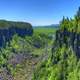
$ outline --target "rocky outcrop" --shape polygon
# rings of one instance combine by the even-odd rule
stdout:
[[[5,44],[6,42],[11,40],[13,35],[17,34],[18,35],[22,37],[26,36],[27,35],[32,35],[33,33],[33,29],[31,24],[23,22],[18,22],[4,21],[0,21],[0,47],[5,46]],[[8,25],[8,26],[7,27],[7,25]]]
[[[75,52],[78,58],[80,57],[80,33],[72,32],[74,31],[70,32],[65,28],[64,30],[57,30],[56,33],[56,37],[55,41],[56,45],[59,45],[57,46],[62,47],[62,45],[65,45],[67,47],[72,47],[72,48]]]

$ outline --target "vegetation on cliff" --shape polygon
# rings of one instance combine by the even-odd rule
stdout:
[[[79,30],[80,26],[80,7],[77,13],[74,18],[75,19],[71,19],[63,17],[62,21],[60,23],[60,29],[56,31],[56,37],[53,45],[52,52],[49,58],[47,58],[49,59],[45,61],[40,64],[40,66],[38,63],[38,68],[37,66],[35,73],[34,71],[33,79],[31,80],[80,80],[80,28]]]
[[[12,80],[13,78],[15,78],[15,80],[17,79],[17,76],[19,80],[21,80],[21,78],[20,77],[18,77],[19,76],[21,75],[22,77],[23,73],[25,72],[25,74],[24,74],[25,76],[23,76],[23,78],[25,78],[26,77],[26,79],[23,79],[23,80],[26,80],[27,79],[27,80],[29,80],[29,79],[27,79],[28,77],[31,78],[32,77],[33,70],[32,70],[37,63],[37,62],[41,60],[42,57],[41,56],[45,53],[45,51],[46,50],[45,48],[47,43],[47,44],[48,47],[48,44],[51,44],[52,43],[52,40],[53,38],[52,38],[52,35],[50,37],[49,34],[52,34],[52,32],[54,33],[54,31],[49,31],[48,34],[47,34],[41,31],[39,28],[38,30],[34,30],[34,32],[33,32],[33,29],[31,25],[31,29],[28,28],[27,25],[25,26],[24,25],[21,25],[22,23],[20,24],[21,27],[20,27],[19,26],[17,27],[16,25],[15,27],[12,26],[12,27],[9,27],[8,28],[6,27],[6,21],[3,21],[4,24],[4,27],[1,27],[0,31],[1,31],[1,33],[0,36],[1,38],[0,38],[3,42],[1,42],[2,46],[0,44],[1,48],[0,48],[0,73],[1,73],[0,77],[2,79],[3,78],[4,79]],[[27,31],[25,31],[26,32],[24,35],[24,30],[25,28],[29,30],[29,32],[32,31],[30,35]],[[9,40],[7,38],[10,38],[10,36],[9,35],[11,35],[11,39]],[[17,28],[18,28],[18,32],[16,32],[14,33],[14,31],[17,31]],[[26,69],[25,71],[23,71],[23,68]],[[48,30],[46,30],[46,28],[45,28],[45,31],[47,32]],[[3,45],[4,43],[3,43],[5,41],[5,45]],[[26,71],[27,70],[30,69],[30,71]],[[26,73],[27,75],[30,75],[26,77]],[[54,30],[53,28],[52,30]],[[39,31],[39,33],[37,31]],[[28,33],[27,35],[26,33]],[[4,40],[2,40],[3,38]],[[25,65],[24,67],[23,65]],[[9,23],[10,24],[10,22]],[[27,67],[29,67],[27,68]],[[2,24],[2,23],[1,24]],[[17,23],[18,24],[18,23]],[[11,25],[10,25],[11,26]],[[39,30],[40,30],[40,31]],[[14,33],[14,34],[13,34]],[[9,35],[8,35],[9,34]],[[11,34],[12,34],[12,35]],[[28,35],[29,34],[29,35]],[[6,41],[7,40],[7,41]],[[22,71],[21,71],[22,70]],[[22,71],[23,71],[23,72]],[[6,75],[6,76],[5,76]],[[30,77],[29,76],[30,76]],[[20,79],[19,78],[20,78]]]
[[[78,10],[73,19],[71,17],[69,20],[68,16],[66,19],[63,15],[63,18],[61,22],[60,23],[61,28],[59,29],[64,30],[65,27],[68,31],[73,32],[80,33],[80,8],[79,6]]]

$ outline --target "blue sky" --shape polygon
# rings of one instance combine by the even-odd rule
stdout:
[[[77,10],[80,5],[80,0],[0,0],[0,19],[12,20],[17,21],[22,21],[29,22],[33,25],[44,25],[55,24],[59,23],[59,21],[63,18],[61,17],[66,16],[70,17],[74,16]]]

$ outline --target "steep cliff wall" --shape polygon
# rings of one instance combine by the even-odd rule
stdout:
[[[1,19],[0,24],[0,47],[4,46],[6,42],[11,40],[12,36],[16,34],[22,37],[26,36],[27,35],[32,35],[33,33],[33,29],[31,24],[23,22],[19,22],[5,21],[4,20],[2,21]]]
[[[65,45],[67,47],[71,47],[76,53],[77,57],[80,57],[80,33],[72,32],[74,31],[70,32],[65,28],[65,29],[61,31],[62,30],[58,30],[56,33],[56,37],[55,41],[56,45],[59,45],[57,46],[62,47],[62,45]]]

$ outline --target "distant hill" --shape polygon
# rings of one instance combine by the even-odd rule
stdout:
[[[46,28],[59,28],[59,24],[52,24],[50,25],[39,26],[33,26],[33,28],[37,28],[41,27]]]

